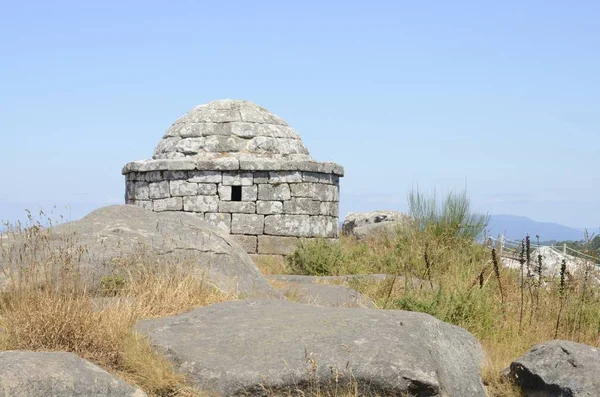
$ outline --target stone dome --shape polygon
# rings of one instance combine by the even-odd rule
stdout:
[[[297,160],[307,160],[311,158],[299,135],[282,119],[266,109],[248,101],[224,99],[197,106],[177,120],[166,132],[154,151],[153,159],[215,159],[224,157],[249,158],[257,157],[262,158]]]

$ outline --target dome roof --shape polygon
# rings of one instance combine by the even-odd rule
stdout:
[[[207,104],[197,106],[176,121],[166,132],[154,151],[153,159],[172,159],[187,158],[210,159],[231,156],[239,158],[254,157],[297,160],[311,159],[309,153],[298,134],[283,120],[266,109],[247,101],[226,99],[211,102]]]

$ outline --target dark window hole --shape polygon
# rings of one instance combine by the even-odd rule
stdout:
[[[232,186],[231,193],[231,201],[241,201],[242,199],[242,186]]]

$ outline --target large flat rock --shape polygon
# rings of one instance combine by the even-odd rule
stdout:
[[[548,341],[534,346],[523,356],[511,363],[509,375],[520,384],[525,396],[531,397],[542,396],[556,396],[583,397],[600,396],[600,349],[590,346],[574,342],[559,340]]]
[[[134,205],[116,205],[98,209],[80,220],[59,225],[47,229],[47,237],[38,249],[37,255],[50,255],[64,248],[73,249],[81,246],[86,249],[81,258],[82,273],[91,284],[98,283],[103,276],[119,273],[119,262],[124,258],[142,254],[165,265],[186,263],[188,268],[222,291],[229,293],[240,293],[249,296],[277,295],[242,247],[228,235],[204,221],[201,217],[181,212],[153,212]],[[32,243],[24,242],[22,238],[8,238],[0,240],[0,244],[15,256],[30,249]],[[0,267],[5,266],[9,258],[5,255],[0,255]]]
[[[140,321],[136,326],[137,330],[151,339],[153,346],[172,360],[178,371],[187,374],[192,382],[201,389],[216,391],[224,395],[265,395],[265,389],[280,391],[307,387],[307,373],[314,373],[311,380],[326,384],[338,370],[346,380],[351,375],[363,393],[370,391],[385,396],[397,396],[407,393],[418,396],[486,396],[480,376],[480,365],[484,357],[479,343],[465,330],[443,322],[423,313],[366,309],[322,307],[282,301],[251,300],[222,303],[198,309],[178,316]]]
[[[4,396],[43,397],[55,396],[68,397],[102,397],[106,396],[119,397],[146,397],[145,393],[122,380],[112,375],[98,366],[71,353],[58,352],[1,351],[0,356],[0,395]]]

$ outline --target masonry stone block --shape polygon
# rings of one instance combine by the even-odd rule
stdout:
[[[158,199],[153,201],[153,209],[155,212],[172,211],[183,211],[182,197],[169,197],[171,198]]]
[[[320,205],[320,215],[324,215],[328,216],[337,217],[339,213],[339,202],[321,202]]]
[[[321,202],[313,200],[312,198],[295,197],[290,200],[283,202],[284,206],[283,212],[286,214],[296,214],[319,215],[320,213],[320,206]]]
[[[269,172],[254,172],[254,184],[258,185],[259,184],[265,184],[269,182]]]
[[[149,186],[148,182],[138,181],[134,182],[132,182],[132,183],[134,187],[134,194],[133,198],[136,200],[148,200],[149,198]]]
[[[242,202],[226,201],[222,201],[218,203],[218,208],[219,212],[240,213],[245,213],[252,214],[256,213],[256,204],[253,202]]]
[[[303,181],[301,172],[297,171],[279,171],[277,172],[269,172],[269,183],[275,184],[280,183],[298,183]]]
[[[164,179],[167,180],[173,181],[174,180],[183,180],[188,178],[188,171],[164,171],[163,174]]]
[[[310,237],[318,237],[337,238],[338,236],[339,225],[338,224],[338,218],[326,216],[310,216]]]
[[[254,186],[242,186],[242,198],[241,196],[242,201],[253,201],[253,202],[257,200],[257,195],[258,189],[256,185],[252,185]]]
[[[233,234],[237,234],[256,235],[263,234],[264,224],[264,215],[250,214],[232,214],[231,233]]]
[[[255,254],[257,251],[257,236],[252,235],[231,235],[234,239],[247,253],[251,254]]]
[[[208,183],[221,183],[222,179],[222,175],[221,171],[189,171],[189,177],[188,182]]]
[[[281,214],[277,215],[265,215],[265,227],[264,232],[269,235],[288,236],[311,237],[311,224],[309,215],[292,215]]]
[[[279,201],[257,201],[256,206],[256,212],[259,214],[266,214],[264,215],[273,214],[279,214],[283,212],[283,203]]]
[[[333,184],[333,174],[329,174],[312,172],[304,172],[302,173],[303,177],[303,181],[306,182],[322,183],[327,184]]]
[[[154,172],[149,172],[145,173],[145,175],[146,181],[151,182],[156,182],[164,180],[162,171],[152,171]]]
[[[213,183],[199,183],[198,186],[198,194],[201,195],[210,196],[217,195],[217,185]]]
[[[148,210],[152,211],[153,209],[153,202],[150,200],[135,200],[131,203],[133,204]]]
[[[253,174],[250,172],[241,173],[233,172],[223,172],[223,185],[248,186],[253,185]]]
[[[258,185],[258,199],[261,200],[271,201],[276,200],[289,200],[291,197],[290,186],[286,183],[277,185],[265,184]]]
[[[232,190],[232,186],[227,186],[219,183],[218,188],[218,194],[221,201],[229,201],[231,200]]]
[[[170,189],[168,181],[163,181],[159,182],[153,182],[149,183],[149,199],[157,199],[166,198],[170,197]]]
[[[219,203],[218,196],[194,196],[190,197],[183,197],[183,203],[184,211],[195,212],[218,212]]]
[[[231,214],[227,213],[214,213],[208,212],[204,214],[205,221],[228,233],[232,232],[231,231]]]
[[[338,187],[334,185],[323,184],[317,183],[299,183],[290,185],[292,197],[303,197],[312,198],[316,200],[323,201],[338,201]]]
[[[170,192],[171,196],[175,197],[188,196],[194,196],[198,194],[198,184],[196,183],[188,182],[184,180],[170,180]]]
[[[298,237],[287,237],[264,235],[260,235],[262,236],[258,236],[258,254],[284,255],[288,255],[294,252],[300,240]]]

